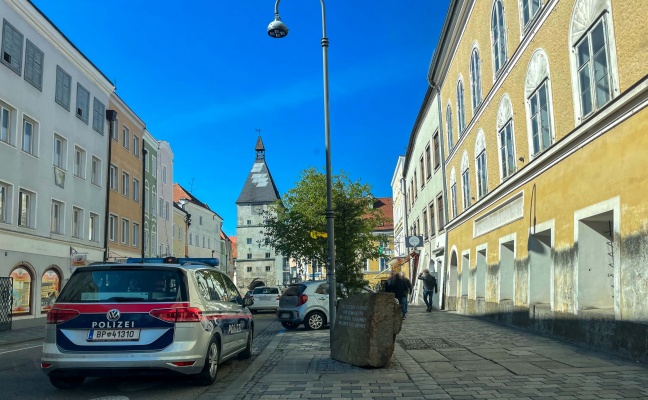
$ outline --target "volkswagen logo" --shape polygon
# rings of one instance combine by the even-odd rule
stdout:
[[[114,310],[110,310],[106,315],[106,316],[108,320],[113,322],[119,320],[120,316],[120,311],[116,309],[112,309]]]

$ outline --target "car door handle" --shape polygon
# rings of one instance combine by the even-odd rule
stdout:
[[[329,297],[318,297],[319,300],[325,300]]]

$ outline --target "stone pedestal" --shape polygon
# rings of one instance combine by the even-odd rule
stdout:
[[[395,338],[400,331],[402,323],[401,307],[396,302],[393,293],[372,293],[353,296],[339,301],[331,346],[331,358],[341,362],[361,367],[372,368],[380,368],[388,365],[394,350]]]

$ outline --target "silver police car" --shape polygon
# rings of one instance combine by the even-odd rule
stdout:
[[[232,357],[247,358],[251,356],[254,322],[251,314],[233,282],[215,267],[217,259],[182,259],[168,257],[164,259],[129,259],[127,264],[103,263],[77,269],[61,292],[52,309],[48,312],[41,367],[55,387],[63,389],[80,385],[86,377],[173,374],[190,376],[196,384],[211,385],[216,379],[218,364]]]

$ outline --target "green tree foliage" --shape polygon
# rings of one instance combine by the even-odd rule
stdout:
[[[352,181],[345,173],[332,176],[332,185],[334,216],[334,235],[336,250],[336,276],[338,297],[345,297],[358,293],[368,284],[362,274],[367,259],[376,259],[380,256],[379,245],[385,245],[387,238],[383,235],[378,237],[372,233],[376,227],[385,222],[384,217],[379,209],[372,208],[375,202],[370,185]],[[303,171],[295,187],[287,192],[265,214],[265,237],[276,251],[289,258],[308,261],[314,260],[328,266],[328,256],[326,214],[326,175],[311,167]]]

